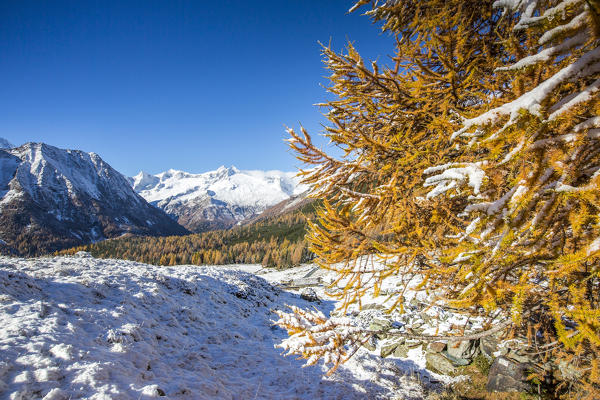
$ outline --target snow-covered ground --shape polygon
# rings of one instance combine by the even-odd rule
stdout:
[[[303,361],[283,356],[275,346],[288,334],[272,324],[274,309],[284,309],[287,304],[306,308],[315,306],[328,313],[335,307],[332,301],[313,303],[301,299],[298,294],[281,290],[272,284],[312,273],[312,265],[283,272],[269,272],[258,266],[224,267],[158,267],[128,261],[96,259],[82,256],[32,259],[0,258],[0,399],[141,399],[163,396],[176,399],[417,399],[424,398],[424,385],[436,377],[426,372],[417,354],[411,359],[383,359],[363,348],[330,377],[324,377],[324,366],[301,368]]]

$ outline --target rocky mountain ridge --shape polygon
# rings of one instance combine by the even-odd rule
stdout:
[[[53,251],[58,249],[128,234],[157,235],[175,235],[188,232],[159,209],[149,204],[131,188],[126,178],[101,159],[97,154],[74,150],[65,150],[42,143],[28,143],[19,147],[0,149],[0,251],[7,253],[13,252],[30,255]]]

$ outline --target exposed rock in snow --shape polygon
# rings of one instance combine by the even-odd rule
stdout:
[[[0,397],[14,398],[75,399],[145,399],[163,396],[174,399],[354,399],[423,399],[423,376],[418,380],[414,373],[420,367],[409,360],[385,360],[362,349],[330,377],[325,377],[321,365],[301,369],[301,361],[284,357],[273,346],[288,334],[272,325],[273,309],[282,309],[288,304],[305,308],[317,306],[326,313],[333,308],[333,302],[310,303],[293,294],[276,288],[260,277],[240,270],[216,267],[156,267],[127,261],[95,259],[83,254],[76,257],[25,259],[0,258],[0,376]]]
[[[241,171],[234,167],[227,168],[223,166],[216,170],[200,174],[193,174],[181,171],[171,170],[155,175],[142,172],[129,180],[135,190],[149,202],[159,207],[178,220],[180,224],[193,231],[202,231],[230,227],[241,221],[254,217],[273,205],[285,200],[306,190],[305,185],[299,185],[294,172],[268,171]]]
[[[10,245],[28,254],[44,251],[52,251],[62,247],[72,246],[106,238],[116,237],[127,233],[161,235],[186,233],[185,229],[177,224],[160,210],[148,204],[144,199],[134,192],[126,179],[95,154],[74,150],[65,150],[41,143],[28,143],[20,147],[0,150],[0,237]]]

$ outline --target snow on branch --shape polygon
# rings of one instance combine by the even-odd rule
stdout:
[[[573,47],[584,44],[587,40],[587,34],[584,32],[583,32],[555,46],[549,47],[536,54],[526,57],[511,65],[506,67],[497,68],[496,71],[511,71],[521,69],[542,62],[547,62],[556,56],[572,51]]]
[[[425,169],[422,173],[426,175],[434,173],[442,172],[433,176],[426,178],[423,187],[436,186],[427,194],[427,198],[430,199],[446,192],[451,189],[456,187],[465,182],[471,187],[476,195],[479,194],[485,173],[481,168],[483,162],[475,163],[450,163]]]
[[[274,324],[288,330],[289,337],[274,347],[285,349],[287,355],[298,355],[307,360],[305,366],[315,365],[319,359],[323,359],[326,365],[332,365],[327,375],[334,372],[337,367],[351,357],[369,337],[362,329],[356,326],[350,318],[344,317],[330,317],[328,320],[320,310],[304,310],[295,306],[288,306],[292,312],[288,313],[278,310],[273,311],[280,317]]]
[[[462,129],[455,132],[451,135],[453,140],[462,135],[468,130],[474,127],[497,122],[502,116],[509,116],[509,120],[503,129],[516,121],[521,110],[525,110],[534,115],[541,117],[542,104],[560,84],[576,76],[584,77],[592,73],[597,62],[600,61],[600,47],[597,47],[585,54],[575,62],[565,67],[538,86],[514,100],[501,106],[497,107],[482,114],[476,117],[465,121]],[[548,119],[554,118],[556,113],[562,113],[566,111],[582,101],[577,95],[575,98],[561,106],[559,110],[555,111]],[[596,81],[580,94],[582,98],[597,91],[600,82]]]
[[[548,118],[549,121],[553,120],[570,109],[581,103],[587,102],[592,99],[593,95],[600,90],[600,79],[599,78],[580,92],[571,95],[566,97],[556,104],[550,109],[551,113]]]

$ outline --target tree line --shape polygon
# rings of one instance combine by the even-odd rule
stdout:
[[[167,266],[191,264],[196,265],[217,265],[241,263],[246,264],[261,264],[268,267],[283,268],[290,267],[311,260],[313,256],[305,239],[307,227],[307,219],[314,215],[315,204],[311,203],[293,212],[260,220],[247,226],[240,226],[227,230],[221,230],[183,236],[154,237],[144,236],[135,236],[112,239],[59,251],[55,254],[74,254],[79,251],[86,251],[98,258],[115,258],[136,261],[150,264]]]

